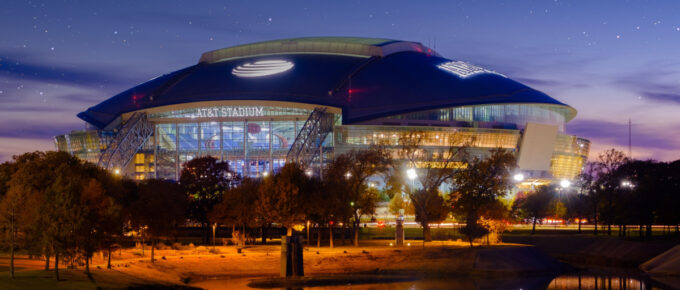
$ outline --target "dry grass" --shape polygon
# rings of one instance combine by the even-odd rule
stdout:
[[[243,277],[269,277],[278,275],[280,267],[280,245],[257,245],[246,248],[239,254],[234,246],[202,247],[164,247],[155,251],[156,262],[152,264],[150,260],[150,250],[146,248],[143,255],[141,249],[128,249],[114,252],[111,270],[105,269],[106,262],[101,255],[95,255],[92,267],[92,281],[81,270],[61,270],[67,282],[57,282],[53,280],[52,272],[43,271],[44,261],[21,259],[17,261],[19,279],[11,280],[5,268],[9,261],[5,258],[0,258],[0,288],[5,289],[78,288],[76,289],[103,288],[118,288],[131,285],[192,285],[201,286],[203,281],[210,279],[233,279],[236,284],[244,287],[247,282]],[[389,241],[364,241],[361,247],[342,246],[331,249],[327,247],[306,247],[304,254],[305,272],[307,276],[338,274],[363,273],[395,274],[434,273],[450,273],[461,271],[468,273],[475,267],[476,252],[489,249],[513,248],[517,245],[505,245],[483,248],[469,249],[467,243],[455,242],[441,242],[427,243],[424,249],[422,241],[406,241],[412,245],[399,248],[389,246]]]

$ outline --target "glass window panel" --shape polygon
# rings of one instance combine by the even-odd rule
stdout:
[[[220,127],[219,122],[204,122],[200,123],[201,137],[201,142],[200,140],[201,148],[201,154],[205,156],[209,155],[215,157],[220,158]]]
[[[156,124],[156,131],[157,153],[156,160],[157,172],[158,178],[169,179],[176,179],[176,128],[175,124]]]

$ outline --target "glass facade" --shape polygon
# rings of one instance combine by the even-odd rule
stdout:
[[[149,114],[149,120],[155,124],[155,138],[146,142],[152,144],[148,154],[157,154],[155,178],[177,179],[183,163],[200,156],[212,156],[228,162],[233,171],[245,176],[260,176],[263,172],[276,170],[284,165],[286,156],[312,110],[312,109],[263,106],[214,106],[153,113]],[[332,144],[332,135],[326,138],[326,144]],[[339,114],[335,118],[340,121]],[[152,142],[157,142],[155,147]]]
[[[228,162],[233,171],[244,176],[259,176],[266,171],[274,171],[284,165],[286,156],[312,110],[308,108],[265,106],[212,106],[149,113],[148,117],[154,128],[154,134],[131,160],[125,171],[138,179],[152,178],[177,179],[184,163],[200,156],[212,156]],[[381,143],[395,149],[398,145],[398,138],[404,132],[417,130],[422,132],[427,160],[434,160],[450,146],[470,143],[470,154],[482,157],[494,148],[504,148],[517,153],[523,128],[527,122],[534,122],[557,125],[559,130],[550,167],[550,175],[556,179],[573,179],[581,172],[588,155],[590,144],[587,140],[563,134],[564,124],[569,113],[567,109],[549,105],[506,104],[502,105],[485,105],[438,109],[399,115],[352,125],[342,125],[340,114],[335,114],[336,123],[333,133],[326,138],[322,151],[324,160],[353,149],[360,149],[373,144]],[[57,148],[96,163],[102,150],[111,142],[114,133],[88,130],[55,137]],[[447,126],[416,125],[422,121],[438,122]],[[397,120],[405,121],[399,124],[390,124]]]
[[[465,106],[437,109],[397,115],[378,120],[387,123],[392,120],[417,121],[434,121],[452,124],[458,127],[486,128],[507,129],[523,129],[525,124],[529,122],[554,125],[558,126],[559,132],[564,132],[564,128],[567,118],[571,114],[569,110],[561,106],[534,104],[495,104],[493,105],[485,105]]]
[[[585,139],[567,135],[558,135],[555,146],[554,153],[551,160],[551,171],[553,178],[571,180],[576,178],[582,171],[585,165],[590,148],[590,142]]]
[[[55,145],[57,150],[69,153],[81,159],[94,163],[98,162],[101,151],[107,148],[108,144],[112,141],[114,135],[113,132],[93,130],[85,130],[81,131],[73,131],[69,134],[61,135],[55,137]]]

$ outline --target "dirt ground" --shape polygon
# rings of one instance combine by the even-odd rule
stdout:
[[[113,252],[111,269],[105,269],[106,261],[102,255],[95,255],[91,268],[92,280],[82,273],[83,267],[71,270],[59,267],[66,282],[54,282],[52,271],[43,271],[44,260],[31,260],[21,256],[16,261],[18,279],[9,279],[7,256],[0,259],[0,289],[30,289],[53,288],[57,289],[120,288],[137,285],[176,285],[200,287],[209,286],[211,280],[233,280],[235,288],[245,287],[250,277],[276,277],[280,272],[280,245],[254,245],[243,249],[239,254],[235,246],[204,247],[184,246],[176,250],[166,246],[155,251],[156,263],[150,263],[150,249],[146,247],[142,256],[142,248],[126,249]],[[398,248],[390,246],[388,242],[362,242],[360,247],[342,246],[331,249],[327,247],[306,247],[304,254],[305,276],[318,276],[338,274],[375,274],[426,275],[430,276],[463,274],[468,275],[495,273],[501,274],[555,270],[556,262],[533,248],[514,244],[507,244],[470,249],[466,243],[446,242],[427,243],[424,248],[422,241],[406,241],[411,245]]]

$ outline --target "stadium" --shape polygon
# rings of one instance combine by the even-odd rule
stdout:
[[[287,162],[297,162],[309,168],[309,173],[322,174],[321,165],[334,155],[378,143],[397,145],[398,135],[416,130],[426,135],[423,145],[433,154],[450,146],[447,136],[461,134],[472,138],[470,153],[481,156],[498,147],[510,150],[517,155],[520,187],[574,179],[581,171],[588,154],[590,141],[566,134],[564,125],[575,117],[577,110],[542,93],[496,72],[461,61],[447,59],[420,43],[385,39],[326,37],[276,40],[236,46],[204,53],[197,64],[155,78],[112,97],[78,114],[87,124],[86,129],[54,137],[57,148],[116,172],[137,179],[160,178],[177,180],[183,163],[196,157],[209,155],[229,162],[232,169],[243,176],[258,177],[277,170]]]

